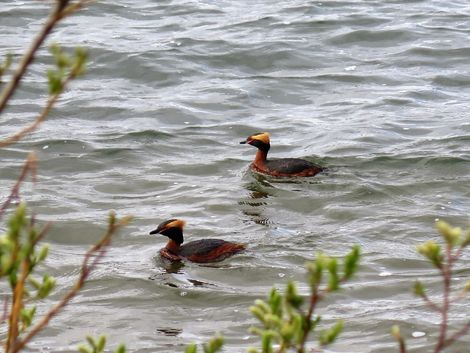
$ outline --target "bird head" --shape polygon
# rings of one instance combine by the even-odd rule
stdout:
[[[185,223],[183,220],[175,219],[170,219],[159,224],[156,229],[150,232],[151,235],[156,234],[160,234],[166,236],[180,245],[184,242],[183,234],[183,230]]]

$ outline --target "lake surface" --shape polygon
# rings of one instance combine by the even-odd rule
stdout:
[[[52,250],[45,267],[58,278],[58,292],[39,307],[42,311],[74,282],[85,250],[104,230],[109,209],[136,219],[121,233],[83,291],[29,348],[36,352],[70,352],[89,334],[107,334],[110,347],[125,341],[130,352],[183,352],[185,344],[206,341],[218,331],[226,337],[225,352],[242,352],[259,341],[246,330],[256,322],[247,310],[254,300],[265,296],[273,285],[282,289],[288,280],[298,280],[304,294],[304,263],[320,251],[341,257],[355,244],[362,246],[363,258],[359,274],[344,290],[322,303],[319,312],[328,326],[340,317],[345,319],[345,329],[339,340],[324,352],[398,352],[396,343],[389,333],[392,324],[399,324],[413,352],[429,352],[437,335],[439,319],[410,290],[417,277],[429,284],[431,298],[440,293],[439,277],[415,249],[418,243],[438,238],[433,222],[439,218],[467,228],[470,205],[470,6],[467,1],[181,1],[100,1],[64,22],[47,43],[59,41],[64,48],[83,46],[91,52],[88,73],[69,87],[46,123],[21,142],[0,151],[0,196],[5,199],[28,152],[34,150],[40,159],[37,182],[24,184],[23,195],[40,220],[55,222],[47,238]],[[174,217],[186,220],[186,240],[216,237],[249,244],[249,251],[214,265],[185,264],[182,268],[168,268],[158,257],[158,251],[165,243],[165,237],[147,235],[159,222]],[[311,179],[279,181],[251,174],[248,169],[256,149],[238,143],[259,130],[271,132],[271,157],[301,157],[328,167],[328,172]],[[0,8],[0,55],[12,52],[17,60],[48,15],[48,1],[2,1]],[[0,119],[0,137],[5,137],[33,119],[46,101],[46,71],[52,63],[47,49],[43,48],[10,106]],[[451,326],[456,329],[469,319],[470,304],[461,300],[452,314]],[[462,284],[469,274],[469,255],[465,255],[455,279]],[[470,334],[457,347],[468,347]]]

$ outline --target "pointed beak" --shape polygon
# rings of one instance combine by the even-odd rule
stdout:
[[[246,139],[245,141],[241,141],[240,144],[246,144],[247,143]]]
[[[165,229],[160,228],[162,227],[157,227],[156,229],[151,231],[149,234],[151,235],[155,234],[159,234],[160,232],[164,230]]]

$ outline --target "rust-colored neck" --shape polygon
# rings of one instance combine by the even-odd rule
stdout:
[[[169,239],[166,245],[166,249],[168,249],[171,253],[176,254],[178,254],[180,249],[180,245],[171,239]]]
[[[265,151],[258,149],[253,164],[257,167],[261,169],[264,166],[267,159],[267,151]]]

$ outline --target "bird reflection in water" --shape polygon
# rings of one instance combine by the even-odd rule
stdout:
[[[257,224],[266,225],[270,223],[270,221],[264,214],[265,209],[268,204],[267,199],[272,195],[259,185],[258,183],[253,182],[245,185],[245,187],[248,191],[249,197],[243,199],[238,202],[241,207],[242,213],[248,216],[248,221],[253,222]]]
[[[159,272],[149,277],[150,280],[157,280],[167,286],[175,288],[184,288],[189,286],[200,287],[214,287],[215,285],[210,283],[195,279],[191,278],[188,273],[184,269],[185,265],[184,262],[178,262],[170,261],[163,259],[159,256],[155,256],[154,260]]]

